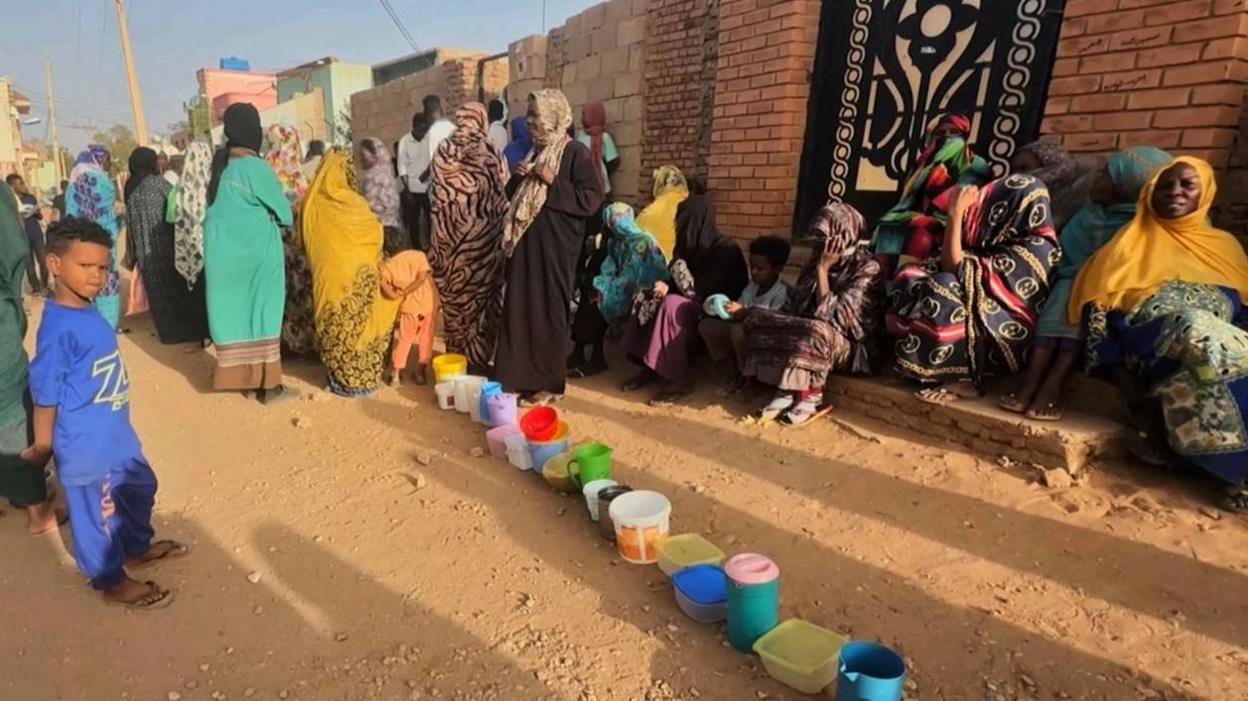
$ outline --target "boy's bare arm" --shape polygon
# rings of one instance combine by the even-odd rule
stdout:
[[[57,406],[43,406],[35,405],[33,413],[33,424],[34,442],[21,455],[22,459],[39,468],[45,467],[52,455],[52,436],[57,414]]]

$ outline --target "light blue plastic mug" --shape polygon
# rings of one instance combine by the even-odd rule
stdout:
[[[895,651],[884,646],[868,642],[849,642],[839,650],[840,664],[836,695],[836,701],[900,701],[905,680],[905,662]]]

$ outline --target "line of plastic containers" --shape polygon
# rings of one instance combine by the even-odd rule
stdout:
[[[758,653],[771,677],[805,694],[819,694],[835,682],[837,701],[900,701],[906,671],[902,658],[889,648],[869,642],[851,642],[834,632],[800,619],[778,620],[780,571],[775,562],[760,554],[742,553],[727,560],[724,552],[699,534],[670,535],[671,502],[659,492],[635,490],[612,479],[611,448],[599,442],[571,443],[570,430],[552,407],[538,407],[519,417],[515,395],[503,393],[500,385],[483,377],[467,375],[463,356],[441,355],[433,360],[439,408],[459,411],[488,426],[487,441],[490,453],[522,470],[534,470],[558,491],[582,493],[588,514],[605,538],[615,541],[620,557],[633,564],[657,564],[672,580],[677,605],[687,616],[703,624],[726,622],[728,640],[738,651]]]

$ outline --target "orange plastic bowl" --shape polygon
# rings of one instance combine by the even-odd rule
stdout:
[[[529,441],[542,442],[549,441],[555,437],[559,428],[559,422],[556,410],[551,407],[537,407],[524,414],[519,423],[525,436]]]

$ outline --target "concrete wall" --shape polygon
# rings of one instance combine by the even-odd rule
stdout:
[[[6,76],[0,78],[0,178],[14,172],[22,173],[20,124],[18,111],[14,101],[14,93],[11,80]]]
[[[314,139],[330,142],[332,135],[328,130],[328,123],[324,110],[324,97],[320,88],[316,87],[310,92],[299,94],[268,109],[260,111],[261,124],[266,130],[270,125],[278,124],[293,127],[298,131],[305,148],[308,142]],[[212,143],[219,145],[224,142],[223,125],[218,125],[211,130]]]
[[[373,74],[371,65],[347,63],[333,60],[322,65],[292,70],[279,77],[277,83],[278,103],[283,103],[298,94],[309,92],[316,87],[322,91],[326,124],[325,129],[329,142],[339,143],[339,132],[347,130],[347,125],[341,118],[344,112],[350,113],[350,95],[373,87]]]

